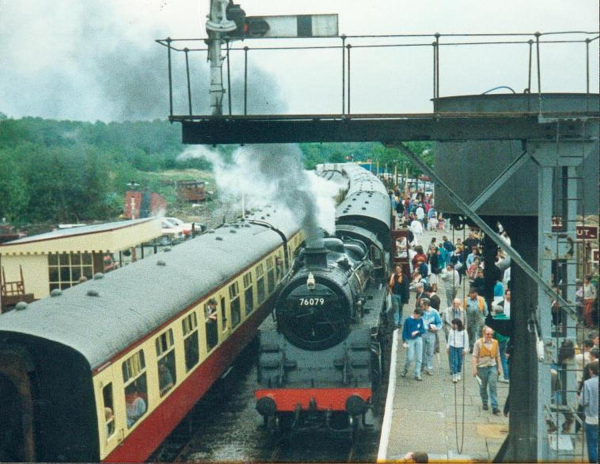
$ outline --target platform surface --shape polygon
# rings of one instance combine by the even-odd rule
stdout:
[[[379,456],[386,456],[382,461],[400,460],[410,451],[424,451],[428,453],[430,462],[440,461],[461,462],[492,462],[508,433],[509,420],[503,415],[495,416],[491,409],[483,410],[477,380],[472,376],[471,355],[466,356],[462,380],[454,384],[450,373],[445,338],[442,330],[440,336],[440,353],[434,356],[434,374],[430,376],[423,372],[423,381],[414,380],[411,370],[405,378],[400,377],[405,364],[406,350],[402,346],[400,333],[396,334],[398,338],[396,350],[395,389],[386,412],[391,414],[388,440],[381,440],[385,450],[380,450]],[[452,232],[435,231],[434,233],[426,231],[418,242],[426,249],[433,236],[439,241],[446,234],[452,241]],[[499,407],[502,412],[509,390],[509,384],[499,382],[497,387]],[[441,300],[441,309],[446,308],[445,285],[441,280],[437,294]],[[403,317],[411,313],[415,306],[415,295],[412,291],[410,303],[404,306]],[[462,232],[457,231],[455,237],[462,237]],[[462,289],[458,297],[462,298]],[[464,292],[468,292],[467,284]],[[393,381],[390,377],[390,386]]]

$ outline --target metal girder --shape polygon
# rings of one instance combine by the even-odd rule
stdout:
[[[524,260],[516,250],[509,245],[479,216],[435,173],[433,169],[426,165],[415,153],[402,143],[391,143],[387,145],[398,149],[415,163],[425,173],[435,182],[436,189],[441,187],[454,202],[459,209],[472,220],[503,250],[514,260],[532,280],[538,284],[540,289],[544,291],[549,298],[557,300],[561,306],[570,306],[534,269]]]
[[[553,140],[559,135],[562,140],[579,140],[585,136],[579,124],[563,125],[558,128],[555,122],[539,121],[537,114],[476,113],[452,114],[448,115],[430,114],[366,115],[289,115],[221,116],[217,117],[199,116],[171,116],[171,122],[182,122],[183,144],[211,144],[296,143],[319,142],[359,142],[376,141],[384,143],[397,140],[410,141],[425,141],[430,140],[443,141],[502,140]]]
[[[481,193],[469,206],[474,212],[489,199],[513,174],[517,172],[520,168],[530,158],[526,150],[509,164],[503,172],[493,181]]]

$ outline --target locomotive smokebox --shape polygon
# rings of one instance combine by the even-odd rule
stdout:
[[[327,254],[328,250],[322,246],[317,248],[309,248],[305,249],[304,253],[305,263],[307,267],[320,267],[327,268]]]

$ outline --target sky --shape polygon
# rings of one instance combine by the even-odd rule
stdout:
[[[169,113],[166,49],[154,41],[163,38],[203,38],[210,0],[0,0],[0,112],[12,118],[31,116],[56,119],[113,121],[167,118]],[[557,32],[562,31],[598,31],[598,0],[506,0],[493,2],[477,0],[383,0],[379,1],[337,0],[242,0],[238,2],[249,16],[268,15],[338,13],[340,35],[426,34],[431,37],[415,39],[346,39],[354,47],[351,53],[351,112],[356,113],[411,113],[432,111],[432,46],[373,49],[358,46],[375,43],[400,44],[432,43],[434,32],[442,33],[441,42],[465,42],[466,38],[444,37],[448,34]],[[249,46],[248,113],[340,113],[342,108],[341,54],[339,50],[256,51],[251,48],[275,45],[274,41],[245,41],[234,46]],[[528,44],[447,47],[440,47],[440,96],[479,94],[499,86],[509,87],[519,94],[528,86]],[[540,56],[543,92],[585,92],[585,43],[569,44],[543,44]],[[194,113],[208,114],[208,67],[204,53],[190,53]],[[242,112],[243,51],[231,51],[232,112]],[[175,114],[188,111],[182,53],[173,61]],[[598,39],[590,44],[591,92],[598,92]],[[276,41],[276,45],[340,45],[340,38],[323,41]],[[584,39],[591,36],[542,36],[542,40],[555,38]],[[537,91],[537,80],[534,74],[532,90]],[[192,48],[203,42],[189,42]]]

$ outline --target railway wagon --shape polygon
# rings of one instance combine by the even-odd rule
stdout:
[[[303,240],[303,233],[282,213],[271,208],[234,224],[225,225],[171,249],[105,275],[97,274],[94,279],[30,304],[21,303],[15,310],[0,317],[0,457],[0,461],[142,462],[148,457],[254,337],[260,324],[267,315],[271,298],[293,255]]]
[[[390,246],[391,202],[383,185],[370,173],[355,165],[324,165],[319,169],[325,178],[337,177],[331,171],[341,172],[348,182],[347,194],[337,208],[335,236],[325,238],[316,246],[304,248],[278,291],[274,307],[277,329],[261,331],[258,371],[258,386],[255,392],[257,410],[263,417],[266,426],[284,432],[306,429],[318,429],[351,434],[356,438],[381,382],[384,364],[382,353],[386,330],[386,282],[390,264]]]

